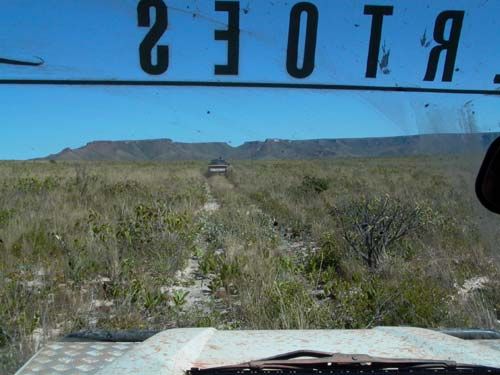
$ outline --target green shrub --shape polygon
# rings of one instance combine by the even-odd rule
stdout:
[[[314,192],[318,194],[324,191],[328,190],[330,184],[329,179],[312,176],[306,175],[303,179],[301,184],[300,187],[304,192]]]
[[[0,227],[6,226],[8,222],[14,217],[15,211],[14,209],[1,209],[0,212]]]
[[[319,248],[316,252],[311,253],[307,260],[306,267],[307,272],[311,273],[322,272],[320,271],[331,269],[341,274],[342,264],[347,255],[341,248],[332,234],[328,234],[321,240]]]

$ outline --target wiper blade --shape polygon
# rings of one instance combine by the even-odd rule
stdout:
[[[500,368],[456,363],[455,361],[439,360],[383,358],[360,354],[347,354],[300,350],[258,360],[233,365],[208,368],[192,368],[188,373],[194,375],[227,374],[244,371],[250,371],[263,372],[281,370],[323,370],[361,370],[365,371],[382,370],[396,370],[401,372],[422,370],[423,371],[455,370],[457,373],[500,374]]]
[[[36,61],[19,60],[15,59],[5,58],[0,57],[0,64],[14,65],[25,66],[39,66],[43,65],[45,61],[40,57],[36,56],[34,57],[38,60]]]

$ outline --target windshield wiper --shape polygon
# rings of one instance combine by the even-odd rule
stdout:
[[[40,57],[36,56],[37,61],[33,61],[21,60],[5,58],[0,57],[0,64],[14,65],[25,66],[40,66],[44,64],[44,60]]]
[[[350,374],[359,372],[372,373],[392,371],[396,372],[411,373],[432,371],[433,372],[479,374],[500,374],[500,368],[456,363],[455,361],[439,360],[383,358],[360,354],[347,354],[300,350],[258,360],[233,365],[208,368],[192,368],[188,373],[194,375],[208,375],[241,373],[250,372],[263,373],[279,371],[284,373],[300,371],[300,373],[311,373],[329,371],[326,373],[340,373],[348,370]]]

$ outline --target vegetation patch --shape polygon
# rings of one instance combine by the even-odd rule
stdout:
[[[498,328],[500,304],[499,261],[496,246],[500,237],[500,220],[481,209],[474,195],[475,164],[470,158],[450,157],[435,159],[425,157],[370,159],[234,162],[229,176],[204,177],[205,163],[189,162],[153,163],[78,163],[58,162],[0,163],[0,231],[0,373],[11,373],[46,341],[80,329],[165,329],[173,327],[211,326],[222,329],[368,328],[380,325],[408,325],[426,327],[473,327]],[[201,294],[200,304],[191,302]]]

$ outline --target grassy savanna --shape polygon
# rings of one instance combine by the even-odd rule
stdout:
[[[116,329],[161,329],[184,326],[213,326],[224,329],[339,328],[362,328],[380,325],[409,325],[427,327],[497,327],[500,299],[498,243],[500,238],[500,220],[480,207],[473,194],[473,184],[478,164],[477,158],[468,157],[413,158],[235,162],[229,177],[206,177],[204,162],[146,163],[91,163],[5,162],[0,164],[0,373],[11,372],[43,342],[77,330],[93,328]],[[207,280],[210,297],[205,306],[187,304],[185,292],[166,293],[169,287],[191,282],[178,276],[193,256],[199,264],[199,270]],[[203,208],[211,198],[220,205],[209,213]]]

